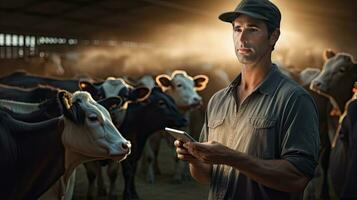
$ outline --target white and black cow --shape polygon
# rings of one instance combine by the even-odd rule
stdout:
[[[337,54],[331,50],[325,50],[324,55],[325,62],[321,73],[314,79],[313,79],[310,85],[310,89],[321,96],[316,98],[316,94],[314,97],[320,112],[320,134],[321,142],[320,163],[321,170],[320,174],[321,178],[319,178],[322,183],[315,185],[320,185],[320,188],[314,188],[315,192],[322,195],[318,198],[329,199],[329,191],[328,174],[330,162],[331,143],[337,128],[338,118],[344,111],[343,108],[352,95],[353,84],[357,79],[357,65],[353,60],[352,56],[346,53],[339,53]]]
[[[138,199],[138,195],[135,188],[135,176],[137,167],[137,163],[141,156],[146,142],[149,136],[155,132],[163,129],[166,127],[180,127],[186,125],[187,121],[180,113],[177,108],[173,99],[162,91],[160,88],[155,87],[151,90],[151,94],[145,101],[129,104],[126,116],[123,123],[119,128],[124,137],[131,141],[132,147],[132,153],[127,159],[122,162],[123,175],[125,180],[125,185],[123,199]],[[113,162],[108,166],[109,172],[110,184],[109,197],[111,198],[115,197],[113,191],[118,171],[119,165],[118,163]],[[88,178],[93,181],[97,174],[95,170],[97,166],[90,166],[86,165]],[[89,189],[89,197],[94,198],[93,190]],[[100,190],[104,189],[98,188]]]
[[[53,119],[36,123],[28,123],[13,118],[8,112],[0,111],[0,150],[2,157],[0,160],[1,185],[0,196],[4,199],[36,199],[52,185],[64,174],[64,180],[68,180],[72,172],[80,163],[95,159],[109,159],[123,160],[130,152],[130,142],[124,139],[112,123],[108,111],[91,98],[90,94],[86,92],[77,92],[72,95],[66,92],[59,92],[59,99],[64,115]],[[34,118],[29,113],[27,118]]]
[[[354,82],[357,81],[357,63],[354,62],[353,58],[350,54],[344,53],[337,53],[337,54],[332,51],[329,51],[325,53],[327,59],[320,74],[311,82],[310,88],[320,94],[332,99],[333,105],[341,114],[345,105],[352,95],[352,90]]]
[[[163,91],[174,99],[177,106],[182,114],[188,119],[190,118],[190,112],[195,109],[199,107],[203,104],[201,96],[197,92],[205,89],[209,80],[209,78],[205,75],[199,75],[192,77],[183,70],[175,70],[171,75],[163,74],[156,76],[155,80],[158,85]],[[166,135],[159,132],[152,135],[150,139],[145,151],[144,164],[146,161],[148,166],[147,169],[147,178],[148,182],[153,183],[155,179],[154,171],[159,174],[160,170],[158,166],[158,154],[160,147],[160,142],[162,138]],[[174,177],[174,182],[180,182],[185,176],[185,169],[188,169],[185,162],[180,161],[176,159],[176,155],[173,155],[173,157],[176,161]],[[148,87],[153,87],[155,83],[150,76],[144,76],[138,82]],[[191,134],[190,128],[189,130],[189,124],[185,127],[179,127],[182,129]],[[167,137],[170,146],[172,146],[173,138]]]
[[[26,69],[26,70],[36,74],[50,76],[60,76],[64,75],[65,71],[63,66],[62,64],[62,60],[60,55],[56,53],[45,53],[40,56],[26,57],[22,58],[0,59],[0,66],[1,64],[0,74],[7,74],[15,71],[16,70],[22,70]]]
[[[125,82],[123,79],[110,77],[103,81],[93,83],[83,80],[64,80],[45,77],[29,74],[22,72],[17,72],[0,78],[0,83],[8,85],[15,86],[23,88],[32,88],[42,86],[48,86],[73,92],[81,90],[89,92],[95,100],[118,96],[122,98],[126,102],[122,108],[114,110],[111,110],[111,114],[115,123],[120,123],[124,120],[127,103],[131,102],[142,101],[148,97],[150,91],[147,87],[142,87],[134,88],[127,84]]]

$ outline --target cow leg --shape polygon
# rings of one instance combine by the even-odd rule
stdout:
[[[98,187],[97,194],[99,196],[105,196],[107,195],[106,188],[105,188],[103,176],[101,168],[101,162],[107,162],[107,160],[101,160],[96,162],[98,166],[97,167],[97,189]]]
[[[151,145],[149,141],[149,143],[145,145],[144,155],[146,155],[143,158],[143,162],[147,163],[141,167],[146,167],[143,169],[147,169],[146,175],[146,179],[148,183],[152,184],[155,182],[155,178],[154,165],[155,155]]]
[[[136,190],[134,189],[130,188],[134,186],[135,173],[134,168],[134,162],[131,160],[125,160],[121,162],[122,164],[122,171],[124,179],[125,184],[124,189],[123,200],[134,200],[139,199],[139,198],[136,192],[134,193],[131,192]]]
[[[151,148],[152,146],[153,154],[154,155],[153,158],[154,158],[153,165],[153,170],[156,175],[160,175],[161,173],[161,171],[159,167],[158,158],[159,153],[160,149],[161,141],[163,137],[162,133],[158,132],[159,133],[154,134],[149,141]]]
[[[115,187],[115,183],[117,178],[119,167],[119,162],[109,161],[108,165],[107,172],[110,182],[109,195],[109,199],[115,199],[115,193],[114,195]]]
[[[97,170],[98,166],[97,162],[93,161],[95,162],[92,162],[84,163],[85,169],[86,167],[86,172],[88,180],[88,184],[87,199],[90,200],[95,199],[95,181],[94,183],[97,174],[98,168]]]

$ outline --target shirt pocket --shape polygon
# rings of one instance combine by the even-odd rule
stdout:
[[[224,118],[217,118],[219,119],[215,119],[209,120],[207,125],[208,127],[208,141],[213,141],[222,142],[223,140],[222,136],[224,135],[222,134],[218,134],[223,132],[224,134],[223,130]]]
[[[253,117],[249,118],[249,123],[252,129],[252,136],[250,141],[249,150],[248,149],[249,154],[263,159],[272,159],[276,158],[276,155],[280,155],[276,153],[276,147],[278,147],[277,140],[278,142],[278,137],[276,125],[277,120],[273,118],[269,117]]]

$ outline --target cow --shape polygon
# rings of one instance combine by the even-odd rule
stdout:
[[[338,112],[342,113],[346,102],[349,100],[352,95],[352,90],[354,82],[357,80],[357,63],[354,63],[353,57],[349,54],[345,53],[336,53],[332,51],[329,51],[325,53],[327,59],[324,65],[321,73],[312,81],[310,86],[312,90],[317,92],[322,95],[326,96],[331,99],[333,105]]]
[[[35,122],[50,119],[58,116],[62,114],[62,110],[61,110],[57,100],[57,94],[60,90],[49,87],[45,87],[28,89],[23,89],[15,87],[1,85],[0,90],[5,88],[6,93],[0,98],[6,98],[6,100],[0,99],[0,106],[4,106],[8,108],[13,111],[24,113],[28,113],[29,108],[31,110],[34,117],[30,122]],[[123,100],[119,97],[109,97],[109,98],[98,100],[98,104],[99,103],[110,111],[117,108],[121,109]],[[40,101],[46,99],[45,101],[38,103],[31,103],[17,102],[20,101],[36,102],[31,98],[36,96],[35,100]],[[117,121],[118,118],[114,118],[115,124],[119,124],[123,121]],[[12,113],[18,118],[23,115],[16,113]],[[71,194],[66,193],[67,198],[71,197]],[[74,175],[72,175],[70,179],[74,181]],[[58,193],[58,190],[52,190],[56,193]],[[2,104],[5,100],[6,105]],[[47,197],[43,199],[48,199]],[[113,114],[111,111],[111,115]]]
[[[57,95],[58,90],[54,88],[52,88],[48,86],[38,86],[34,88],[20,88],[18,87],[1,84],[0,85],[0,97],[1,99],[14,100],[22,102],[35,103],[41,102],[48,99],[52,98]],[[16,97],[16,99],[12,98]]]
[[[320,74],[321,70],[317,68],[306,68],[300,72],[299,75],[299,81],[300,85],[305,86],[310,85],[310,84],[314,78],[315,78]]]
[[[353,62],[353,57],[346,53],[336,53],[331,50],[326,50],[324,53],[324,58],[325,62],[321,72],[315,79],[313,79],[309,87],[314,92],[320,95],[321,102],[317,103],[320,113],[320,131],[321,145],[320,162],[321,170],[320,174],[322,181],[321,188],[316,188],[317,193],[321,194],[321,198],[329,198],[328,184],[329,159],[330,161],[331,144],[337,128],[338,118],[344,111],[343,108],[352,95],[353,84],[357,79],[357,64]],[[323,106],[324,99],[328,99]]]
[[[189,119],[191,111],[202,106],[203,102],[201,96],[197,92],[205,89],[209,80],[208,76],[202,75],[198,75],[194,77],[189,76],[184,70],[176,70],[169,75],[165,74],[161,74],[156,76],[155,81],[149,76],[145,76],[141,78],[138,82],[148,87],[153,87],[156,82],[159,87],[167,94],[173,98],[180,112],[188,119]],[[169,142],[171,147],[173,140],[169,136],[163,137],[166,135],[159,132],[152,135],[147,145],[145,152],[144,162],[148,162],[147,173],[147,179],[149,183],[153,183],[155,178],[154,172],[160,173],[158,165],[158,154],[160,146],[160,142],[162,138],[166,138]],[[174,177],[174,182],[181,182],[185,176],[185,167],[185,163],[176,159],[176,163]],[[190,134],[189,123],[188,126],[179,128],[186,130]],[[177,156],[173,155],[174,159]]]
[[[98,100],[110,97],[119,96],[127,103],[120,109],[112,110],[111,114],[114,119],[115,123],[119,123],[124,120],[126,108],[128,103],[133,102],[141,101],[145,100],[148,96],[150,91],[149,88],[143,87],[134,88],[129,85],[121,78],[108,77],[106,80],[94,83],[89,82],[85,80],[78,80],[70,79],[64,80],[58,79],[39,76],[30,74],[23,72],[16,72],[9,75],[0,78],[0,83],[8,85],[15,86],[23,88],[30,88],[42,86],[48,86],[73,92],[80,90],[86,91],[90,93],[95,100]]]
[[[130,152],[130,142],[124,139],[112,123],[108,111],[92,99],[89,93],[85,92],[76,92],[72,95],[64,91],[57,95],[63,110],[63,116],[36,123],[29,123],[17,120],[8,113],[0,110],[0,150],[2,157],[0,161],[1,185],[1,197],[5,199],[36,199],[43,193],[63,175],[65,180],[67,181],[75,167],[83,162],[95,159],[109,159],[123,160]],[[33,118],[29,113],[28,118]]]
[[[41,54],[41,56],[34,56],[21,58],[1,59],[0,62],[1,67],[0,72],[0,74],[5,74],[13,72],[17,70],[25,70],[39,75],[54,76],[63,76],[65,71],[63,66],[62,64],[62,60],[59,54],[55,53],[47,53],[45,54]]]
[[[125,182],[123,199],[138,199],[138,195],[135,188],[135,176],[137,167],[137,163],[141,156],[146,142],[149,136],[153,133],[166,127],[181,127],[187,124],[187,120],[181,115],[177,108],[173,99],[162,91],[160,88],[154,87],[151,91],[150,96],[145,101],[129,104],[126,116],[122,124],[119,129],[123,136],[131,141],[132,147],[132,153],[127,159],[121,162],[123,175]],[[110,183],[109,198],[114,198],[114,186],[118,171],[119,165],[118,163],[112,162],[108,165]],[[87,175],[90,180],[94,181],[97,167],[85,165],[87,170]],[[94,198],[93,189],[89,188],[88,193],[89,191],[88,198]]]
[[[332,145],[330,161],[329,174],[331,178],[332,186],[337,198],[342,199],[357,199],[357,192],[356,188],[357,184],[357,129],[357,81],[355,84],[355,92],[353,97],[346,104],[344,112],[341,116],[339,126],[336,132]]]

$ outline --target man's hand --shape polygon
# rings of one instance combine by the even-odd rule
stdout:
[[[188,142],[183,144],[183,146],[189,154],[190,155],[203,162],[210,164],[226,164],[229,159],[230,155],[234,154],[236,152],[235,151],[217,142],[212,141],[212,142],[199,143],[197,142]]]
[[[184,160],[189,162],[190,170],[190,172],[193,178],[199,182],[203,184],[209,184],[210,182],[211,177],[212,165],[211,164],[207,164],[198,159],[192,154],[190,153],[186,147],[183,147],[188,143],[184,143],[178,140],[175,140],[174,144],[176,148],[177,156],[180,160]],[[192,142],[195,144],[200,144],[202,143]],[[188,144],[188,148],[189,147],[193,144]]]
[[[175,139],[174,144],[176,148],[176,151],[178,159],[190,162],[193,162],[198,161],[183,145],[184,143],[182,141],[176,140]]]

